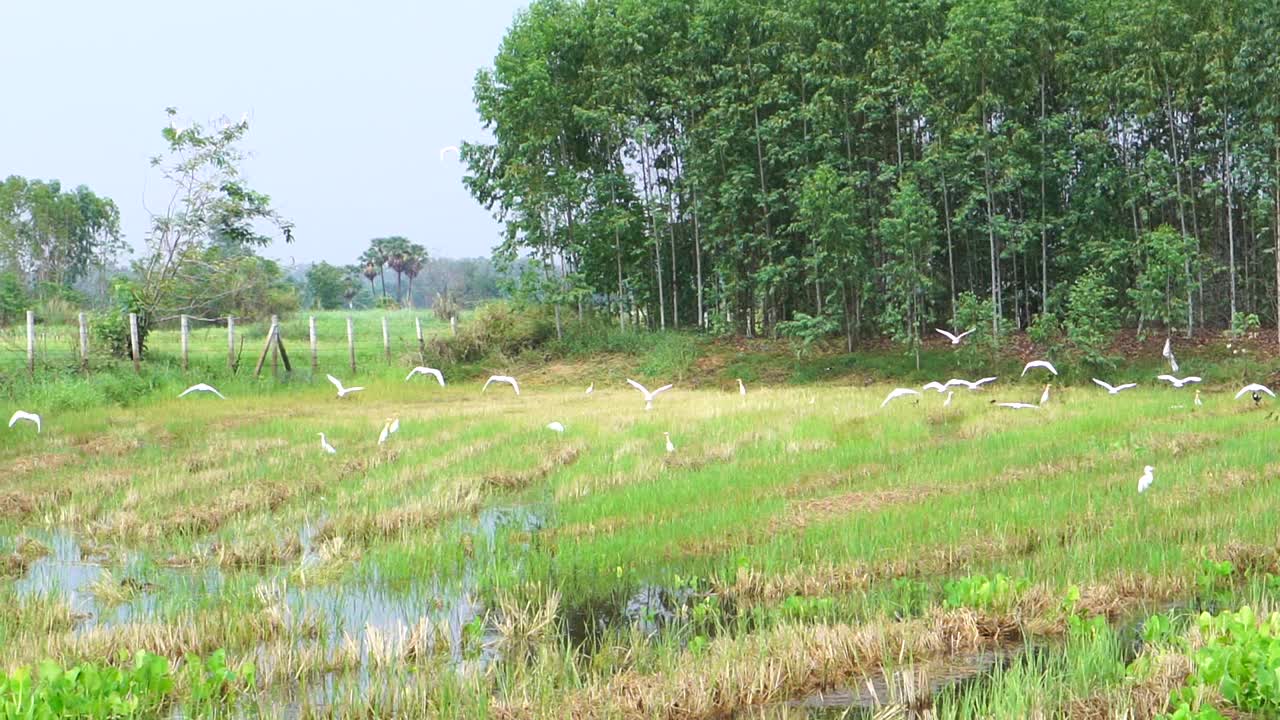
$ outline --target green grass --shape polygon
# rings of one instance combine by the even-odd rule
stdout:
[[[1016,413],[991,406],[989,400],[1035,400],[1040,381],[1000,382],[980,393],[960,393],[948,409],[935,394],[878,407],[890,384],[850,387],[834,383],[792,385],[824,359],[766,366],[766,350],[710,354],[705,339],[676,335],[650,350],[613,337],[614,355],[561,350],[569,358],[521,375],[523,396],[502,387],[481,395],[475,373],[405,384],[405,357],[360,372],[366,392],[339,402],[323,378],[221,378],[228,400],[172,397],[195,377],[156,363],[143,374],[107,372],[25,388],[23,406],[46,414],[44,434],[23,425],[0,434],[0,605],[0,668],[114,662],[141,649],[179,661],[223,650],[232,665],[253,664],[257,685],[246,700],[267,714],[298,705],[340,716],[667,717],[660,709],[676,703],[692,718],[756,708],[777,715],[813,690],[850,685],[880,666],[935,662],[1000,646],[1010,634],[1046,648],[938,698],[945,717],[1072,716],[1074,704],[1102,697],[1119,712],[1147,702],[1128,674],[1123,624],[1174,601],[1188,607],[1268,599],[1271,585],[1244,583],[1279,570],[1273,509],[1280,501],[1272,445],[1277,422],[1221,389],[1205,393],[1205,407],[1193,408],[1190,393],[1152,385],[1113,398],[1090,386],[1061,387],[1044,409]],[[686,378],[650,412],[621,379],[634,372],[649,379],[682,367]],[[1135,486],[1145,464],[1156,466],[1155,486],[1139,497]],[[644,591],[665,599],[661,607],[626,609]],[[1224,361],[1209,378],[1222,388],[1239,368]],[[402,430],[379,448],[377,431],[392,416]],[[1110,620],[1081,636],[1072,615]],[[740,398],[729,377],[748,376],[751,392]],[[1218,577],[1206,562],[1226,560],[1237,570]],[[325,432],[339,454],[322,454],[316,433]],[[562,436],[544,429],[554,419],[568,427]],[[678,450],[664,452],[664,431]]]

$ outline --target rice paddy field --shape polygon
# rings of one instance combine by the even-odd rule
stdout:
[[[958,392],[949,408],[936,393],[879,406],[891,385],[751,385],[743,398],[733,385],[673,388],[648,411],[620,375],[595,378],[595,393],[542,376],[525,380],[521,394],[463,379],[441,389],[430,378],[404,383],[398,371],[360,379],[368,390],[339,401],[322,377],[267,391],[250,380],[225,380],[226,401],[206,395],[175,399],[179,384],[130,405],[47,411],[41,434],[24,424],[0,434],[0,667],[0,714],[34,701],[27,677],[64,678],[57,667],[139,667],[141,650],[164,659],[175,680],[153,702],[117,716],[572,718],[1110,718],[1275,717],[1280,617],[1270,615],[1279,581],[1277,423],[1269,405],[1231,399],[1235,388],[1206,384],[1202,408],[1184,391],[1149,384],[1114,397],[1091,386],[1058,387],[1043,408],[1013,412],[990,401],[1036,401],[1042,385],[1000,381],[979,392]],[[1145,464],[1156,468],[1151,490],[1136,492]],[[401,429],[380,447],[379,429],[392,417]],[[321,451],[320,431],[338,452]]]

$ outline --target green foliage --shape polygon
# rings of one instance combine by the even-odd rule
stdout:
[[[518,306],[504,302],[492,302],[481,307],[473,313],[466,324],[460,325],[456,336],[437,341],[437,348],[443,350],[447,357],[456,362],[469,362],[492,356],[510,358],[526,351],[538,349],[554,337],[555,329],[549,308],[538,306]]]
[[[966,291],[959,294],[957,298],[954,323],[955,329],[961,332],[970,329],[974,330],[956,350],[961,362],[966,368],[975,369],[988,364],[994,356],[1001,339],[993,334],[991,319],[995,312],[994,303],[988,298],[980,298],[970,291]]]
[[[1198,688],[1207,687],[1214,688],[1230,706],[1238,710],[1269,717],[1280,713],[1280,612],[1259,618],[1250,607],[1246,606],[1235,612],[1225,611],[1215,616],[1203,612],[1197,620],[1198,630],[1206,642],[1191,655],[1195,669],[1183,687],[1173,693],[1170,701],[1175,711],[1163,717],[1171,720],[1221,718],[1221,714],[1212,708],[1200,705]]]
[[[114,306],[93,315],[91,324],[96,346],[104,347],[112,357],[123,359],[131,359],[131,330],[129,322],[129,313],[135,313],[137,317],[139,354],[145,357],[148,337],[151,329],[151,318],[139,294],[138,288],[135,282],[126,278],[120,277],[112,281],[112,294]]]
[[[792,346],[797,358],[802,358],[808,356],[816,344],[822,339],[832,334],[838,330],[838,324],[834,318],[826,316],[811,316],[804,313],[798,313],[793,320],[780,322],[777,329],[781,335],[792,339]]]
[[[1182,235],[1167,225],[1141,235],[1136,248],[1139,270],[1133,285],[1127,292],[1136,309],[1146,320],[1159,322],[1169,329],[1180,321],[1184,321],[1195,284],[1188,282],[1187,273],[1196,256],[1194,239]]]
[[[1257,332],[1260,326],[1260,319],[1256,314],[1250,313],[1236,312],[1231,319],[1231,327],[1223,334],[1228,338],[1232,340],[1238,340]]]
[[[1065,323],[1067,338],[1075,354],[1087,363],[1100,364],[1106,362],[1105,353],[1118,327],[1118,318],[1113,305],[1115,295],[1114,290],[1100,271],[1091,269],[1079,277],[1071,286],[1067,300]]]
[[[920,366],[919,353],[924,324],[931,316],[927,301],[932,285],[928,264],[932,249],[935,220],[933,208],[926,202],[914,180],[904,179],[895,192],[891,203],[889,216],[881,220],[880,227],[886,258],[884,268],[884,304],[879,320],[887,334],[895,341],[906,345],[915,356],[918,370]]]
[[[349,299],[354,296],[355,292],[347,293],[352,287],[350,278],[344,270],[324,262],[320,262],[310,267],[306,273],[307,291],[312,307],[321,310],[329,310],[344,307]]]
[[[18,176],[10,176],[0,183],[0,259],[9,260],[0,266],[21,269],[24,275],[35,283],[69,288],[93,267],[106,268],[126,248],[120,236],[120,214],[114,202],[96,195],[83,185],[66,192],[58,181],[29,180]]]
[[[1063,338],[1063,330],[1062,325],[1059,321],[1057,315],[1051,312],[1042,312],[1033,317],[1027,328],[1027,337],[1039,347],[1044,348],[1049,354],[1053,354],[1061,345]]]
[[[949,608],[970,607],[975,609],[1000,611],[1009,609],[1017,599],[1029,586],[1029,582],[1025,580],[1013,581],[1001,573],[989,578],[985,575],[975,575],[947,582],[944,587],[944,606]]]
[[[20,320],[24,315],[24,311],[30,307],[30,302],[19,278],[15,272],[0,273],[0,324],[9,324]]]
[[[825,620],[834,616],[835,603],[831,598],[823,597],[810,597],[794,595],[785,599],[779,606],[779,611],[782,617],[792,620],[811,622]]]

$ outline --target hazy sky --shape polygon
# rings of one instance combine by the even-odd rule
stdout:
[[[527,0],[220,0],[211,4],[174,0],[0,0],[0,67],[4,68],[4,103],[0,108],[0,174],[59,180],[67,187],[83,184],[118,203],[127,240],[139,246],[149,222],[143,195],[154,208],[166,188],[147,162],[164,148],[165,107],[176,106],[181,117],[200,122],[249,112],[250,128],[244,148],[253,155],[246,168],[251,187],[271,195],[278,209],[296,224],[296,243],[275,245],[264,253],[284,261],[350,263],[372,237],[399,234],[426,246],[433,255],[454,257],[486,255],[497,242],[499,226],[461,187],[462,168],[453,154],[442,164],[439,148],[484,137],[470,98],[475,70],[490,64],[506,28]]]

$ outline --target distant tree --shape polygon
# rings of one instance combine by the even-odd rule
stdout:
[[[116,205],[109,199],[99,197],[83,185],[66,192],[57,180],[47,182],[11,176],[0,183],[0,264],[28,278],[33,286],[52,286],[69,287],[85,276],[91,267],[101,268],[110,265],[125,247],[119,231],[120,216]]]
[[[916,367],[920,367],[920,347],[924,323],[929,319],[927,300],[932,283],[929,273],[929,261],[933,250],[936,216],[913,180],[905,177],[900,183],[890,203],[889,216],[881,220],[879,228],[885,254],[884,273],[884,308],[881,315],[883,329],[897,342],[906,344],[915,355]]]
[[[409,281],[408,286],[408,305],[413,308],[413,285],[414,281],[424,268],[428,259],[428,253],[423,246],[416,244],[410,244],[407,249],[407,253],[402,266],[402,271]]]
[[[361,290],[360,280],[361,270],[358,266],[352,265],[342,267],[343,276],[342,287],[342,294],[343,300],[347,308],[351,309],[355,298]]]
[[[14,272],[0,273],[0,321],[7,325],[18,319],[29,306],[29,301],[20,279]]]
[[[319,309],[326,310],[336,309],[342,307],[349,279],[342,269],[325,262],[321,262],[311,266],[306,275],[307,291],[313,305]]]

